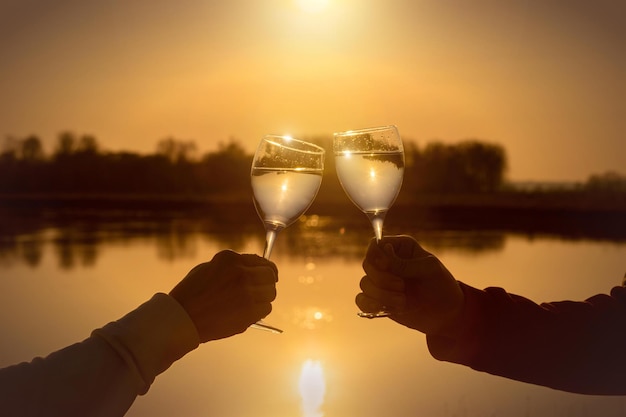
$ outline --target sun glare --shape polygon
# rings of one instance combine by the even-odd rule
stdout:
[[[308,13],[318,13],[322,12],[326,9],[328,5],[330,0],[296,0],[297,3],[301,10]]]
[[[303,364],[298,385],[302,400],[302,405],[303,417],[323,417],[323,413],[320,409],[323,404],[326,391],[324,373],[320,362],[308,359]]]

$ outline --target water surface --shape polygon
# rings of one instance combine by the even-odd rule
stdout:
[[[310,417],[519,416],[625,416],[626,402],[622,397],[605,397],[570,394],[492,376],[457,365],[439,362],[429,356],[423,335],[386,319],[369,320],[357,318],[354,300],[362,274],[361,259],[371,235],[369,228],[337,223],[328,217],[308,216],[279,234],[272,257],[279,268],[278,296],[268,322],[285,330],[281,336],[252,329],[229,339],[204,344],[157,378],[147,395],[137,399],[128,416]],[[51,218],[34,224],[16,219],[0,239],[0,328],[4,341],[0,346],[0,367],[50,352],[87,337],[92,329],[118,318],[158,292],[168,292],[195,264],[209,260],[217,251],[228,248],[241,252],[261,253],[263,246],[261,224],[246,225],[191,218],[152,218],[107,215],[102,218]],[[389,233],[411,233],[429,250],[438,255],[457,278],[476,287],[501,286],[539,302],[586,298],[619,284],[626,270],[626,243],[622,241],[503,232],[491,230],[422,230],[416,227],[399,229],[391,227]]]

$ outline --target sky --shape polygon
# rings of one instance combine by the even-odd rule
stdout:
[[[336,131],[391,124],[397,125],[404,140],[422,147],[433,140],[452,144],[470,138],[503,145],[509,158],[508,179],[520,181],[579,181],[610,170],[625,174],[626,109],[626,3],[622,0],[336,0],[137,0],[88,2],[80,0],[0,0],[0,138],[39,135],[47,152],[52,152],[58,134],[63,131],[94,135],[103,149],[153,153],[159,140],[169,137],[195,142],[200,153],[210,152],[234,138],[252,153],[263,134],[290,134],[299,138],[331,134]]]

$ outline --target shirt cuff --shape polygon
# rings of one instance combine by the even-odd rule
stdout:
[[[145,394],[157,375],[169,368],[171,364],[199,346],[200,340],[195,326],[185,310],[175,299],[163,293],[157,293],[149,300],[117,321],[109,323],[102,328],[93,331],[91,336],[97,336],[102,338],[123,358],[137,383],[138,394]]]
[[[438,360],[467,365],[471,365],[474,357],[479,349],[480,339],[480,324],[483,313],[480,300],[484,296],[483,291],[474,288],[459,281],[459,284],[464,294],[464,306],[458,322],[454,326],[457,330],[455,335],[449,335],[427,334],[427,345],[430,352],[433,357]]]

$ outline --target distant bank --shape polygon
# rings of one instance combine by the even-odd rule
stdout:
[[[530,233],[554,233],[574,238],[581,237],[607,238],[613,240],[626,240],[626,194],[596,195],[588,193],[514,193],[412,195],[401,194],[388,215],[387,224],[397,229],[407,225],[428,229],[497,230]],[[13,216],[36,216],[46,213],[67,214],[71,216],[107,216],[208,217],[213,217],[222,221],[255,224],[259,222],[250,195],[238,193],[207,196],[189,195],[73,194],[24,194],[0,195],[0,223],[8,221]],[[365,220],[344,194],[338,193],[317,198],[306,214],[334,217],[338,222],[349,224]]]

